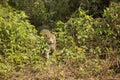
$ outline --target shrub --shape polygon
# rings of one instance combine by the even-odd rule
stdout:
[[[72,36],[73,36],[75,41],[78,46],[85,45],[85,43],[89,40],[87,39],[91,39],[94,32],[94,30],[92,26],[92,20],[93,20],[90,16],[86,15],[86,14],[80,7],[72,16],[68,21],[66,24],[67,25],[68,33]]]
[[[24,12],[15,10],[10,7],[5,8],[0,5],[0,54],[0,61],[1,65],[0,66],[0,70],[4,70],[8,71],[16,69],[19,69],[19,67],[23,67],[25,64],[34,63],[39,63],[41,60],[40,54],[44,53],[44,49],[46,45],[44,38],[41,36],[40,38],[37,34],[37,31],[36,31],[34,26],[30,24],[26,18],[28,18],[27,17]],[[8,66],[5,68],[3,68],[3,66]]]
[[[103,18],[96,18],[93,27],[94,25],[95,33],[94,38],[94,42],[92,42],[93,46],[95,47],[95,46],[97,47],[98,46],[100,50],[99,52],[101,53],[98,55],[101,59],[105,59],[106,60],[104,65],[103,68],[107,70],[106,71],[105,73],[104,70],[102,74],[110,73],[108,72],[113,69],[113,66],[115,66],[119,65],[119,55],[120,51],[119,47],[120,39],[119,41],[120,34],[119,36],[120,32],[119,33],[120,29],[120,22],[119,24],[120,18],[119,19],[120,15],[120,4],[118,3],[111,2],[110,7],[105,9],[103,14]],[[115,71],[114,69],[113,72]],[[97,52],[96,54],[98,54]]]

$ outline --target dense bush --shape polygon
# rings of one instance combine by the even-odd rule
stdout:
[[[40,25],[44,23],[47,19],[47,15],[45,5],[44,0],[28,0],[30,1],[26,0],[21,0],[23,1],[19,0],[9,0],[8,3],[15,8],[20,10],[24,10],[28,15],[29,16],[30,16],[31,23],[35,25]]]
[[[16,70],[16,71],[20,72],[20,69],[24,69],[22,73],[31,73],[28,79],[31,79],[31,74],[35,75],[33,79],[51,79],[51,80],[58,79],[62,80],[77,79],[85,78],[85,80],[92,77],[96,77],[102,79],[110,76],[115,77],[116,73],[120,73],[120,51],[119,47],[120,41],[119,36],[120,38],[120,4],[118,0],[104,0],[106,1],[100,0],[97,1],[93,0],[60,0],[29,0],[31,1],[25,0],[3,0],[0,2],[3,6],[0,6],[0,77],[2,76],[9,75],[10,71]],[[45,49],[47,45],[43,36],[41,35],[38,36],[39,30],[43,29],[47,27],[50,31],[56,35],[57,43],[57,49],[54,56],[50,55],[50,58],[47,65],[44,57],[41,57],[45,54]],[[35,29],[37,26],[38,32]],[[30,70],[26,69],[30,67]],[[9,6],[11,4],[12,8]],[[26,14],[29,16],[27,18]],[[27,20],[29,18],[30,22]],[[35,77],[38,75],[38,77],[36,78]],[[36,25],[34,26],[30,24]],[[17,11],[22,10],[24,11]],[[24,71],[25,68],[25,72]]]
[[[93,34],[94,30],[92,26],[92,20],[93,20],[90,16],[86,15],[86,14],[83,10],[79,8],[72,16],[68,21],[67,24],[67,28],[70,35],[73,36],[75,41],[78,46],[85,45],[85,43],[89,40],[87,39],[91,39]]]
[[[50,26],[50,25],[54,24],[54,20],[55,21],[61,20],[64,21],[68,20],[70,16],[77,8],[78,6],[79,8],[79,3],[76,2],[78,1],[71,0],[73,1],[69,0],[65,1],[66,0],[60,0],[62,1],[56,0],[28,0],[30,1],[26,0],[21,0],[23,1],[17,0],[9,0],[8,3],[15,8],[22,10],[23,10],[30,16],[30,20],[32,24],[36,25],[37,27],[45,24]],[[74,6],[78,5],[77,6],[77,7]]]
[[[61,21],[57,22],[57,27],[52,30],[55,32],[55,33],[57,37],[57,44],[60,51],[59,50],[60,55],[58,57],[59,62],[65,62],[70,60],[73,65],[77,67],[74,68],[80,68],[76,74],[79,76],[77,77],[86,77],[84,76],[88,77],[94,75],[99,74],[101,69],[100,68],[100,67],[103,63],[105,61],[100,60],[97,56],[98,56],[97,52],[99,52],[99,47],[95,49],[91,46],[91,42],[92,40],[93,42],[95,33],[93,25],[94,19],[86,14],[85,11],[83,11],[80,7],[71,17],[66,23],[62,22]],[[89,64],[93,64],[97,66],[94,67]],[[94,49],[94,53],[92,52],[92,55],[90,51],[92,51],[92,49],[93,51]],[[90,74],[91,72],[91,68],[92,70],[92,74]],[[93,60],[91,62],[90,58],[91,59]],[[94,58],[91,58],[92,56]],[[98,62],[96,61],[97,59],[98,61]],[[85,64],[86,66],[86,67],[84,66]],[[88,71],[88,72],[86,71],[87,69]]]
[[[120,25],[119,21],[120,11],[119,11],[120,9],[119,4],[113,3],[112,2],[110,8],[106,8],[104,11],[103,17],[105,18],[99,18],[95,19],[94,26],[96,36],[95,34],[96,42],[96,44],[102,47],[102,49],[104,45],[104,51],[105,49],[106,48],[111,48],[118,52],[119,54],[119,48],[118,48],[120,41],[119,39],[120,35],[119,30],[120,32]],[[98,44],[98,41],[102,42],[100,43],[102,44]]]
[[[104,9],[110,5],[110,0],[103,0],[105,1],[101,0],[96,0],[98,1],[94,0],[80,0],[80,7],[87,12],[87,14],[92,16],[93,18],[102,17],[102,16]]]
[[[120,68],[116,65],[120,65],[119,62],[120,64],[120,57],[119,55],[120,51],[119,47],[120,41],[119,36],[120,38],[120,32],[119,34],[120,28],[120,22],[119,24],[120,17],[119,19],[120,13],[120,8],[119,6],[120,4],[112,2],[111,1],[110,7],[105,9],[103,14],[103,18],[97,18],[95,19],[93,27],[94,27],[95,31],[94,40],[93,38],[94,42],[92,42],[92,47],[94,47],[98,48],[98,52],[94,54],[98,54],[101,59],[106,59],[106,61],[103,67],[104,68],[103,70],[107,69],[106,70],[106,71],[102,73],[105,74],[108,72],[109,72],[113,71],[111,72],[117,71],[113,68],[118,68],[116,69]],[[114,67],[115,66],[117,67]]]
[[[119,64],[119,55],[120,51],[119,46],[120,42],[119,38],[120,36],[119,29],[120,31],[119,22],[119,17],[120,13],[119,8],[119,4],[113,3],[112,2],[110,8],[106,8],[104,11],[103,18],[99,18],[93,19],[85,13],[82,9],[78,9],[78,11],[76,11],[66,23],[60,22],[58,22],[57,31],[58,41],[58,45],[64,47],[63,50],[62,54],[60,58],[62,60],[69,59],[73,59],[77,62],[76,60],[81,60],[82,58],[85,63],[82,63],[87,65],[90,67],[86,67],[86,69],[91,70],[88,68],[92,67],[90,65],[91,64],[93,64],[97,66],[90,68],[94,70],[93,71],[92,73],[95,75],[100,74],[100,75],[113,73],[115,71],[111,69],[110,68]],[[92,59],[93,61],[92,63],[89,59]],[[85,69],[80,66],[82,70],[83,69],[84,70]],[[85,73],[86,75],[90,76],[90,75]],[[87,62],[91,62],[90,63],[89,65]],[[78,52],[73,52],[76,50]],[[106,70],[104,71],[102,73],[102,70]],[[84,45],[84,48],[80,48],[81,47],[83,47]],[[77,48],[78,46],[80,47],[78,48]],[[74,56],[76,55],[77,57]],[[78,50],[80,49],[80,51]],[[113,57],[114,55],[114,59]],[[80,57],[81,56],[83,57]],[[102,60],[103,59],[105,60]],[[88,61],[85,61],[86,60]],[[98,61],[95,61],[96,60]]]
[[[35,63],[41,61],[40,54],[44,53],[44,47],[47,45],[44,42],[44,38],[37,35],[37,31],[36,31],[34,26],[30,24],[26,18],[28,18],[27,17],[24,12],[13,9],[11,7],[5,8],[0,5],[0,70],[4,72],[4,71],[8,71],[12,70],[17,69],[20,67],[24,66],[24,64]]]

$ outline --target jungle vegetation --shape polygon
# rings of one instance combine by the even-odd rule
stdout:
[[[119,79],[120,77],[120,0],[0,0],[0,80],[99,80],[114,79],[112,78]],[[56,35],[57,47],[55,56],[50,55],[49,65],[46,65],[46,60],[44,55],[47,44],[43,36],[40,36],[39,33],[42,29],[47,29]]]

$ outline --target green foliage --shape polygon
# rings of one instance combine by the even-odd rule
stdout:
[[[21,51],[17,53],[26,53],[26,54],[30,52],[28,51],[26,51],[26,45],[27,47],[29,43],[29,45],[31,44],[35,44],[37,42],[36,33],[36,29],[35,31],[34,26],[30,25],[26,19],[25,21],[26,15],[22,12],[16,11],[12,12],[11,10],[11,13],[8,9],[4,8],[1,7],[0,24],[0,30],[1,36],[0,34],[1,42],[1,48],[3,53],[10,52],[8,53],[13,53],[17,51]],[[35,47],[36,49],[37,45],[34,45],[34,49],[32,46],[29,46],[28,49],[30,49],[31,52],[31,48],[33,52]],[[3,10],[4,9],[6,10]]]
[[[102,44],[102,47],[104,45],[106,47],[111,47],[115,49],[119,49],[118,46],[120,45],[118,45],[120,42],[119,38],[120,36],[120,22],[119,24],[120,18],[119,19],[120,15],[120,9],[119,4],[115,3],[111,3],[111,7],[110,8],[106,8],[104,11],[103,17],[105,18],[101,19],[96,19],[95,23],[94,21],[96,34],[95,38],[100,40],[97,41],[101,40]]]
[[[59,20],[66,21],[72,13],[72,12],[76,10],[71,10],[74,9],[74,4],[75,6],[77,2],[78,1],[74,1],[74,3],[71,2],[71,0],[59,0],[61,1],[57,0],[28,0],[30,1],[26,0],[9,0],[9,2],[8,3],[15,8],[22,10],[24,10],[30,17],[30,19],[31,23],[37,26],[43,25],[45,24],[50,26],[51,25],[55,22],[52,21],[57,21]],[[79,5],[78,3],[77,5]],[[71,6],[72,4],[73,6]]]
[[[40,25],[44,23],[47,19],[47,15],[45,5],[44,0],[28,0],[30,1],[26,0],[21,0],[23,1],[19,0],[10,0],[9,3],[10,5],[18,9],[23,10],[30,16],[31,23],[35,25]]]
[[[50,18],[51,16],[53,20],[64,20],[65,18],[63,17],[66,17],[69,13],[70,9],[69,11],[69,4],[67,4],[71,1],[69,0],[60,0],[62,1],[56,0],[45,0],[46,8],[48,13],[51,13]]]
[[[14,70],[18,69],[22,67],[26,64],[33,63],[38,63],[42,60],[40,56],[43,52],[44,54],[45,42],[45,41],[43,37],[39,37],[37,34],[37,32],[34,27],[34,26],[30,24],[26,18],[28,18],[27,17],[24,12],[13,9],[11,7],[5,8],[0,5],[0,54],[1,52],[0,57],[1,55],[0,61],[1,65],[0,66],[0,70],[7,71]],[[8,66],[9,67],[4,68],[6,67],[3,68],[3,65],[4,66]],[[9,68],[10,65],[10,67],[14,67],[13,68]]]
[[[67,28],[66,29],[66,24],[60,21],[58,21],[57,24],[57,26],[54,30],[57,37],[57,45],[60,50],[62,47],[62,50],[65,46],[65,48],[69,48],[69,47],[74,45],[74,41],[72,36],[68,35]]]
[[[79,8],[72,16],[73,17],[69,19],[67,23],[67,26],[69,34],[74,37],[76,44],[79,46],[83,44],[84,45],[88,39],[91,39],[93,34],[94,30],[92,27],[92,20],[93,20],[90,16],[86,15],[86,14],[83,10]]]
[[[40,75],[39,77],[50,72],[51,72],[51,75],[45,77],[45,79],[52,79],[50,80],[59,79],[67,79],[69,80],[73,75],[75,79],[82,79],[80,78],[86,79],[92,77],[90,76],[97,77],[103,77],[108,76],[115,74],[115,71],[119,73],[120,57],[120,51],[119,47],[120,41],[119,36],[120,38],[120,4],[117,0],[113,1],[107,0],[103,1],[103,0],[74,0],[1,0],[0,4],[0,79],[8,79],[3,77],[4,76],[8,75],[14,70],[19,71],[23,68],[28,69],[24,66],[32,65],[28,67],[31,69],[26,73],[32,73],[35,75]],[[43,29],[47,28],[50,30],[56,35],[57,43],[57,49],[55,53],[58,54],[53,56],[50,53],[50,57],[48,65],[45,65],[46,62],[45,57],[45,51],[48,44],[47,44],[43,35],[41,34],[38,35],[39,30]],[[8,4],[15,8],[15,9],[11,8]],[[34,28],[37,27],[38,33]],[[28,18],[31,22],[29,24]],[[52,73],[57,74],[53,76]],[[23,11],[17,11],[22,9]],[[23,12],[24,10],[26,14]],[[36,25],[34,26],[30,24]],[[44,71],[44,73],[41,72]],[[22,72],[25,73],[27,72]]]
[[[92,42],[90,42],[91,45],[95,51],[91,51],[93,52],[92,53],[94,52],[95,54],[96,55],[102,59],[106,59],[105,63],[103,67],[104,69],[102,70],[106,69],[106,72],[100,73],[102,74],[106,74],[112,71],[112,73],[116,71],[111,69],[110,70],[111,66],[119,64],[120,59],[119,55],[120,51],[119,47],[120,41],[119,36],[120,38],[120,31],[119,33],[120,29],[120,6],[119,6],[120,4],[118,3],[111,2],[111,6],[110,7],[105,9],[104,11],[103,18],[97,18],[95,19],[93,27],[94,27],[95,33],[94,38]],[[99,52],[96,50],[98,46],[99,50]],[[106,67],[109,67],[107,70]]]
[[[55,34],[57,38],[57,47],[59,51],[58,54],[59,54],[57,58],[58,62],[60,63],[67,62],[65,61],[70,60],[74,62],[84,62],[86,59],[86,55],[85,57],[86,51],[86,50],[85,46],[84,46],[80,48],[77,46],[76,45],[74,39],[75,41],[74,36],[73,37],[70,33],[70,29],[68,28],[68,24],[66,23],[64,23],[60,21],[58,21],[56,25],[57,25],[55,29],[53,29],[53,31]]]
[[[110,0],[103,0],[105,1],[101,0],[80,0],[80,7],[87,12],[88,15],[90,15],[95,18],[100,17],[102,17],[103,12],[105,8],[109,6],[110,2]]]
[[[4,6],[8,6],[8,1],[10,0],[0,0],[0,4],[2,4]]]

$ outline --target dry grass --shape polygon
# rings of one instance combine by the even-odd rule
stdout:
[[[81,66],[77,66],[77,67],[73,65],[74,63],[68,61],[64,64],[59,65],[57,64],[50,64],[49,66],[43,65],[44,66],[36,65],[28,65],[25,67],[21,69],[17,72],[13,73],[14,72],[10,72],[13,74],[9,74],[8,79],[11,80],[120,80],[120,74],[117,74],[113,76],[109,75],[111,76],[107,75],[109,76],[106,75],[102,76],[102,75],[98,77],[99,76],[95,77],[97,76],[89,76],[89,78],[86,74],[87,77],[83,76],[85,77],[81,77],[77,74],[79,74],[79,67]]]

